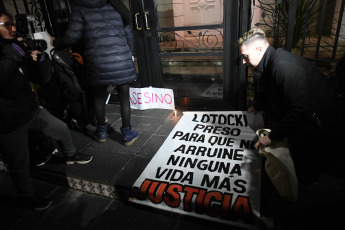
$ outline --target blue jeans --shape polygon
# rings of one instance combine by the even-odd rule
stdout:
[[[39,132],[56,141],[61,149],[65,156],[71,156],[75,154],[76,150],[72,141],[70,132],[66,124],[49,113],[46,109],[39,107],[30,121],[20,128],[8,133],[0,135],[0,145],[2,154],[3,154],[8,165],[8,170],[14,184],[20,196],[31,196],[35,193],[30,176],[30,165],[28,141],[28,132],[31,131]]]

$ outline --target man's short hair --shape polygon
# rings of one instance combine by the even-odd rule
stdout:
[[[247,45],[247,46],[253,43],[253,42],[260,41],[264,42],[264,43],[268,44],[268,42],[266,38],[265,33],[264,31],[258,28],[254,29],[253,29],[243,34],[243,36],[237,40],[237,46],[240,47],[243,45]]]
[[[0,17],[2,17],[4,15],[11,19],[12,21],[12,17],[9,15],[10,14],[5,11],[0,10]]]

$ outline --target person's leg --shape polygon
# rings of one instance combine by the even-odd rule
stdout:
[[[30,126],[30,130],[40,132],[46,136],[56,141],[61,149],[64,155],[67,164],[72,164],[76,163],[81,164],[85,164],[91,161],[93,157],[91,156],[79,153],[76,153],[76,150],[72,141],[70,131],[66,123],[63,122],[49,113],[46,109],[40,108],[35,119]]]
[[[30,208],[36,211],[41,211],[47,209],[52,203],[52,201],[40,196],[36,194],[31,180],[30,173],[30,161],[29,156],[28,135],[28,131],[30,124],[35,118],[34,116],[30,122],[19,128],[11,132],[6,134],[0,135],[0,146],[4,155],[5,153],[5,158],[8,165],[8,170],[13,183],[19,195],[19,200],[23,206]]]
[[[33,196],[35,192],[31,181],[29,168],[30,164],[28,146],[28,124],[24,125],[24,126],[9,133],[0,135],[0,146],[5,158],[6,163],[8,164],[8,168],[9,174],[20,196],[27,197]]]
[[[131,113],[129,97],[129,84],[126,84],[122,85],[118,85],[117,87],[119,95],[120,102],[121,108],[122,126],[120,129],[124,139],[124,144],[127,146],[131,145],[137,138],[138,136],[138,132],[133,130],[132,129],[130,121],[131,119]]]
[[[105,122],[105,102],[107,94],[107,86],[94,86],[92,92],[93,90],[93,102],[95,115],[97,123],[94,137],[98,142],[102,143],[106,141],[107,135],[107,125]]]
[[[264,170],[263,169],[261,176],[262,174],[261,181],[261,201],[260,205],[261,209],[260,216],[261,222],[265,228],[269,229],[273,229],[275,225],[275,222],[277,207],[282,204],[281,198],[279,196],[266,171]],[[266,158],[263,158],[262,169],[266,168],[265,167]]]
[[[105,102],[107,95],[107,86],[102,86],[104,85],[100,86],[94,86],[93,89],[93,103],[95,115],[97,121],[97,125],[104,126],[105,124]]]
[[[119,95],[120,102],[121,108],[122,126],[123,127],[128,127],[131,125],[130,121],[131,117],[131,113],[129,97],[129,84],[125,84],[123,85],[118,85],[117,87]]]
[[[299,183],[304,184],[312,184],[319,178],[323,160],[322,156],[325,144],[323,144],[322,137],[322,129],[312,122],[312,120],[307,120],[304,124],[299,127],[294,134],[291,134],[288,138],[289,142],[290,150],[294,164],[297,177]]]
[[[76,150],[72,141],[71,135],[67,124],[62,121],[49,113],[46,109],[40,108],[35,119],[30,126],[30,130],[42,133],[43,134],[54,139],[58,144],[65,156],[71,156],[75,154]]]

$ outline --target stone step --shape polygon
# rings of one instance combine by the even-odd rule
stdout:
[[[31,169],[31,176],[36,179],[66,187],[75,189],[94,194],[112,198],[119,199],[119,192],[117,192],[115,186],[110,184],[107,184],[103,182],[92,181],[86,178],[80,178],[73,176],[64,175],[54,172],[50,172],[36,167]]]

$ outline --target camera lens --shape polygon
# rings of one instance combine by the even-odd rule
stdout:
[[[47,42],[44,40],[32,40],[28,42],[28,46],[30,50],[34,50],[43,51],[47,49]]]

